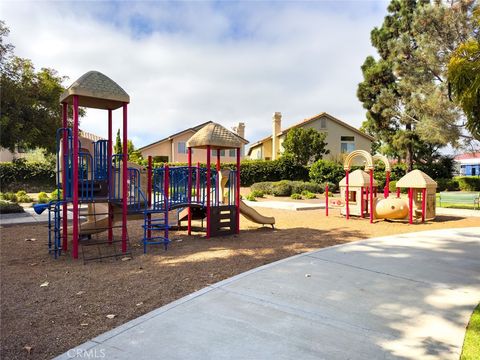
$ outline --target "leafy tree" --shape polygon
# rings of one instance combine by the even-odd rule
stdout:
[[[448,79],[451,92],[455,100],[462,108],[467,118],[467,122],[466,126],[476,140],[480,140],[480,6],[473,10],[473,32],[471,37],[464,42],[460,44],[454,52],[448,64]]]
[[[123,153],[122,144],[120,133],[120,129],[117,130],[115,145],[114,143],[114,154],[121,154]]]
[[[427,0],[392,0],[388,8],[388,13],[381,27],[372,30],[371,39],[381,58],[377,60],[369,55],[362,66],[364,81],[358,85],[357,95],[367,112],[367,120],[363,126],[381,142],[380,148],[386,153],[405,160],[410,171],[415,161],[425,161],[424,156],[433,155],[440,147],[450,144],[457,147],[460,131],[457,124],[462,114],[448,99],[448,90],[446,82],[446,64],[450,53],[469,30],[468,13],[468,6],[448,6],[440,2],[431,3]]]
[[[13,51],[13,45],[6,43],[4,39],[8,36],[9,31],[4,22],[0,22],[0,59],[1,81],[2,87],[0,125],[1,129],[0,145],[12,151],[18,146],[28,149],[40,147],[45,149],[49,152],[55,152],[56,136],[56,129],[62,126],[61,121],[61,107],[59,103],[59,98],[64,89],[62,84],[67,78],[58,74],[54,69],[43,68],[39,71],[35,70],[33,63],[29,60],[14,56]]]
[[[329,150],[325,149],[327,143],[325,142],[326,134],[318,131],[312,128],[305,129],[303,128],[295,128],[287,132],[286,138],[283,143],[284,152],[284,156],[291,157],[297,165],[308,165],[322,158],[324,154],[329,154]]]
[[[128,160],[132,162],[139,163],[143,160],[143,158],[141,154],[142,153],[137,150],[136,150],[132,140],[128,139],[130,140],[127,140],[127,144]],[[114,153],[117,154],[122,154],[123,152],[123,147],[120,134],[120,129],[118,129],[114,146]]]

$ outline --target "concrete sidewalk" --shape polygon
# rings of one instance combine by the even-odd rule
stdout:
[[[458,359],[470,314],[480,299],[480,227],[415,233],[372,239],[328,248],[290,258],[258,268],[211,286],[149,313],[102,335],[58,357],[64,359],[97,355],[107,359],[346,359]]]
[[[49,213],[47,209],[41,214],[36,214],[33,208],[24,208],[25,212],[23,213],[0,214],[0,225],[9,225],[30,224],[34,224],[36,223],[40,224],[44,223],[48,223],[48,219]],[[73,214],[70,210],[67,214],[67,217],[69,221],[73,219]],[[80,218],[82,219],[85,217],[81,216]]]

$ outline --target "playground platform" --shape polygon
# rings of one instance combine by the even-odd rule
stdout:
[[[480,299],[480,292],[478,260],[480,256],[480,227],[420,232],[377,238],[327,248],[293,257],[260,267],[210,286],[133,320],[61,355],[57,359],[85,358],[90,353],[106,359],[328,359],[459,359],[466,326],[472,311]]]

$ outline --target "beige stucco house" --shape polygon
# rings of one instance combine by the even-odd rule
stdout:
[[[149,155],[153,157],[158,156],[164,157],[168,162],[177,162],[184,163],[188,161],[188,150],[186,144],[190,137],[206,125],[213,122],[209,121],[194,127],[187,129],[145,146],[139,149],[144,159],[146,159]],[[233,128],[234,132],[238,135],[244,145],[242,146],[241,153],[241,158],[243,159],[245,152],[245,146],[249,142],[244,139],[245,129],[245,124],[241,122],[237,126]],[[221,150],[221,162],[236,162],[236,152],[233,148],[232,150]],[[200,149],[192,149],[192,162],[206,162],[206,150]],[[212,162],[216,157],[216,152],[212,152]]]
[[[252,144],[248,151],[249,159],[274,160],[281,156],[284,150],[282,144],[286,137],[288,131],[294,128],[313,128],[326,134],[327,149],[331,152],[327,155],[323,157],[326,159],[337,160],[343,160],[343,153],[348,153],[354,150],[362,150],[371,151],[371,145],[374,138],[366,134],[344,122],[324,112],[302,121],[294,125],[282,130],[281,122],[283,117],[280,112],[275,112],[273,116],[272,129],[272,135],[267,137]]]

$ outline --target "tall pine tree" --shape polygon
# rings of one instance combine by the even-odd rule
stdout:
[[[457,146],[460,132],[457,124],[462,114],[455,105],[448,101],[448,90],[446,80],[446,65],[449,55],[461,39],[468,28],[468,9],[460,6],[448,6],[439,2],[431,3],[427,0],[392,0],[388,8],[388,14],[380,28],[374,28],[371,34],[372,45],[377,49],[380,58],[367,57],[362,67],[364,81],[358,85],[357,95],[367,112],[367,119],[363,126],[365,130],[376,137],[382,144],[382,150],[389,155],[405,160],[410,171],[415,162],[429,162],[440,147],[450,144]]]

